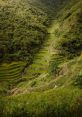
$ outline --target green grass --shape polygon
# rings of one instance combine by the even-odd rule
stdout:
[[[58,117],[79,117],[77,116],[81,117],[82,111],[81,112],[82,103],[82,99],[81,101],[82,95],[81,90],[77,89],[78,88],[74,89],[73,88],[65,89],[60,88],[55,90],[54,89],[43,93],[35,93],[20,95],[13,97],[13,96],[8,98],[7,100],[7,97],[3,106],[5,106],[5,110],[4,111],[3,116],[9,117],[13,116],[14,117],[18,116],[16,117],[55,117],[53,116]],[[6,106],[5,104],[6,102]]]

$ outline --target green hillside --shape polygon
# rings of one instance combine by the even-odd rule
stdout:
[[[43,42],[47,35],[47,28],[50,24],[51,18],[53,17],[52,13],[53,14],[54,9],[50,9],[53,8],[51,4],[50,6],[50,3],[37,0],[31,1],[33,0],[4,0],[0,0],[0,36],[0,60],[1,62],[22,61],[27,61],[28,63],[28,64],[32,61],[33,57],[38,51],[40,49]],[[55,8],[57,7],[57,4],[54,4]],[[63,3],[61,6],[62,6],[65,4]]]
[[[44,0],[19,0],[15,1],[11,0],[1,0],[0,5],[0,31],[0,43],[0,62],[1,60],[0,69],[0,116],[3,117],[82,117],[82,0],[78,1],[79,0]]]

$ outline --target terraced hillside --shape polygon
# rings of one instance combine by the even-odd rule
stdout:
[[[15,1],[9,0],[6,1],[2,0],[0,2],[0,41],[0,62],[3,63],[1,66],[2,71],[0,71],[0,73],[3,79],[6,79],[7,77],[11,78],[11,76],[13,77],[14,74],[18,75],[20,80],[25,71],[24,71],[27,66],[33,61],[36,52],[37,53],[41,47],[42,49],[43,47],[43,43],[45,39],[46,46],[48,42],[46,44],[47,32],[47,27],[50,25],[51,17],[55,17],[52,15],[54,11],[54,15],[56,10],[56,9],[53,8],[49,0],[46,4],[46,0],[45,2],[37,0],[32,1],[26,0],[28,1],[22,0]],[[22,67],[21,73],[20,72],[18,73],[17,74],[15,73],[15,68],[17,68],[20,69],[21,63],[24,62],[24,64]],[[13,69],[13,75],[11,72],[11,71],[10,67],[13,62],[19,63],[14,65],[16,67],[11,69]],[[9,90],[11,86],[8,80],[6,83],[7,90],[8,88]],[[59,9],[62,7],[57,7],[57,5],[54,1],[54,4],[55,8]],[[4,81],[3,84],[1,81],[1,91],[3,88]],[[3,66],[7,68],[6,73],[2,66]],[[5,65],[7,66],[2,65],[7,62],[10,64]],[[60,6],[62,6],[66,3],[62,3],[62,5]],[[52,11],[51,8],[52,8],[54,9]],[[19,73],[22,74],[19,76]],[[47,55],[48,57],[48,53],[49,53],[48,51]],[[45,51],[44,48],[43,51]],[[49,43],[50,45],[50,40]],[[38,56],[37,54],[36,56]],[[36,59],[35,61],[37,61]],[[45,61],[44,59],[43,61]],[[2,72],[3,70],[3,74]],[[26,79],[25,77],[24,79]],[[60,4],[60,1],[59,2]],[[36,12],[37,11],[39,12]],[[48,46],[47,47],[48,49]],[[43,55],[44,57],[44,54]],[[18,62],[19,61],[21,62]]]
[[[10,64],[7,63],[0,65],[0,94],[7,94],[8,96],[7,92],[8,94],[8,90],[12,89],[16,83],[20,82],[21,80],[22,82],[22,76],[21,78],[22,74],[22,70],[25,64],[24,62],[14,62]]]
[[[10,92],[12,92],[16,94],[19,92],[22,93],[23,91],[26,92],[37,90],[46,90],[50,84],[49,81],[50,83],[51,78],[48,79],[47,77],[51,77],[49,75],[49,71],[50,63],[55,54],[57,54],[57,53],[54,49],[55,41],[54,36],[55,36],[52,28],[51,26],[48,30],[48,34],[49,32],[48,36],[49,36],[46,42],[46,39],[45,41],[42,48],[40,49],[39,53],[37,53],[34,59],[32,64],[25,68],[22,78],[26,79],[25,82],[22,82],[17,85],[17,87]],[[54,29],[57,29],[58,28],[58,24],[57,23]],[[55,87],[55,84],[52,84],[54,85],[49,88],[51,88]],[[51,81],[51,85],[53,82],[54,81]]]
[[[0,0],[0,62],[2,63],[4,63],[0,65],[2,71],[0,71],[1,77],[1,79],[6,79],[7,78],[11,79],[11,75],[12,77],[12,81],[15,73],[18,76],[19,76],[18,80],[21,79],[24,71],[24,67],[28,66],[32,62],[35,55],[39,50],[43,44],[44,40],[46,39],[47,33],[47,28],[50,24],[51,19],[53,10],[48,10],[52,7],[51,4],[49,9],[48,6],[45,5],[43,1],[35,0],[34,1],[28,0]],[[8,81],[2,83],[2,80],[1,81],[1,92],[3,92],[2,88],[3,89],[5,94],[5,88],[2,87],[6,87],[6,91],[8,89],[10,89],[11,85]],[[20,65],[22,68],[21,73],[20,72],[19,70],[17,74],[14,72],[17,70],[15,69],[16,68],[20,69]],[[15,67],[15,68],[11,68],[10,65],[14,63],[12,62],[16,62]],[[5,66],[3,64],[7,62],[8,63],[10,63]],[[22,67],[21,65],[22,62],[24,62],[24,64]],[[6,67],[7,68],[6,72],[5,69],[2,67]],[[12,75],[11,71],[13,69],[13,73]],[[54,3],[55,7],[57,7],[56,3],[55,5]],[[1,72],[3,71],[3,73]],[[20,73],[20,77],[19,74]],[[48,15],[49,14],[51,15]]]
[[[39,9],[42,4],[42,6],[46,6],[41,9],[46,9],[46,7],[48,8],[47,12],[49,13],[49,7],[53,7],[56,3],[57,8],[54,12],[55,16],[53,16],[54,20],[53,21],[49,27],[46,27],[47,32],[47,36],[44,38],[44,42],[34,56],[33,59],[30,64],[28,64],[28,60],[26,61],[20,62],[22,61],[17,62],[17,61],[12,63],[2,64],[0,67],[0,87],[1,85],[0,92],[1,96],[0,97],[0,113],[1,117],[82,117],[82,29],[82,0],[78,1],[79,0],[69,0],[66,5],[66,0],[58,0],[58,2],[55,0],[47,1],[46,0],[44,5],[43,4],[43,0],[34,0],[34,5],[39,4],[40,1],[40,6],[38,6]],[[32,6],[33,2],[29,1]],[[60,5],[61,3],[63,4],[64,2],[64,6]],[[62,9],[57,12],[57,9],[61,9],[60,8]],[[50,8],[50,12],[51,14],[51,10]],[[51,19],[48,20],[52,21]],[[39,1],[38,3],[36,2]]]

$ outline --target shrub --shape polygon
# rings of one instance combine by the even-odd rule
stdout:
[[[74,85],[79,87],[82,88],[82,75],[78,75],[75,79]]]

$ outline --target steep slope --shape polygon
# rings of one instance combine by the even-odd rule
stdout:
[[[14,80],[10,78],[14,76],[11,75],[16,74],[17,76],[20,76],[19,77],[17,81],[22,81],[19,79],[22,79],[22,75],[25,69],[28,65],[32,63],[33,60],[35,55],[39,50],[42,46],[44,41],[47,37],[47,28],[49,27],[50,23],[53,18],[56,12],[56,10],[61,8],[64,4],[58,6],[59,2],[58,4],[54,2],[54,6],[52,6],[52,1],[50,2],[49,0],[46,4],[46,1],[36,0],[0,0],[0,62],[4,64],[5,63],[7,63],[5,67],[6,67],[6,72],[5,71],[3,68],[4,65],[0,64],[0,69],[2,69],[3,69],[3,73],[2,74],[2,70],[0,72],[1,76],[0,80],[2,85],[1,86],[0,88],[1,92],[6,92],[5,89],[12,89],[9,87],[12,87],[9,82],[7,82],[8,77],[11,80],[10,82],[14,85],[16,82],[14,84],[11,81],[13,81]],[[21,76],[17,71],[17,74],[15,72],[17,67],[19,69],[20,69],[20,65],[22,68],[22,69],[20,72]],[[11,63],[12,65],[14,61],[16,63],[14,68],[10,69],[11,67]],[[2,82],[2,79],[6,79],[6,83]],[[11,74],[11,70],[13,69],[13,74]],[[25,63],[21,66],[21,63],[23,62]],[[5,86],[7,88],[2,88]],[[7,73],[8,71],[8,74],[5,73]],[[24,78],[23,81],[25,80]],[[54,12],[54,15],[53,14]],[[18,67],[19,65],[19,68]],[[2,90],[3,89],[5,90]]]
[[[11,0],[3,1],[5,0],[0,0],[0,64],[0,85],[1,83],[0,89],[1,93],[7,93],[5,92],[13,86],[16,82],[21,81],[23,69],[24,69],[24,66],[26,66],[30,63],[32,62],[33,57],[37,51],[38,51],[41,46],[43,42],[47,32],[46,27],[47,29],[47,23],[48,17],[46,13],[40,8],[38,8],[37,4],[35,7],[34,3],[28,0]],[[41,6],[41,2],[40,1],[39,6]],[[17,71],[16,68],[17,69],[19,69],[18,73]],[[39,3],[38,2],[38,1],[36,0],[36,3]],[[14,66],[11,67],[12,63]],[[6,62],[6,65],[3,64]],[[20,71],[20,66],[21,66],[21,70]],[[14,79],[18,78],[17,79],[17,80]],[[15,65],[14,63],[15,61]],[[24,64],[21,64],[22,63]],[[11,80],[8,80],[9,79]]]
[[[79,63],[81,60],[81,55],[82,45],[81,36],[82,38],[81,31],[81,2],[77,2],[77,4],[75,3],[72,7],[69,3],[69,7],[67,4],[66,8],[62,9],[58,15],[57,17],[58,17],[53,23],[51,27],[48,30],[48,37],[47,41],[45,41],[42,48],[39,52],[35,57],[32,64],[28,67],[26,67],[24,72],[22,78],[25,79],[25,83],[24,81],[18,84],[11,92],[17,94],[20,92],[20,93],[24,93],[32,91],[44,91],[50,89],[54,87],[60,87],[60,86],[72,84],[74,81],[75,83],[75,77],[78,77],[79,73],[80,73],[81,65],[79,65]],[[77,71],[74,75],[74,70],[77,69]],[[72,68],[75,66],[75,69]],[[74,77],[74,80],[70,80],[73,79]],[[62,16],[60,15],[63,14]],[[69,9],[70,7],[70,11]]]
[[[21,71],[22,75],[22,79],[18,80],[18,82],[11,88],[7,97],[1,97],[0,101],[1,115],[3,117],[33,117],[82,117],[82,65],[82,39],[82,29],[81,31],[82,25],[82,7],[81,9],[82,4],[82,0],[80,1],[76,0],[76,1],[72,0],[66,4],[62,10],[58,11],[52,24],[47,30],[48,34],[47,33],[47,38],[44,42],[38,53],[34,56],[33,61],[30,65],[25,67],[23,73]],[[45,4],[46,4],[50,3],[46,1]],[[13,67],[14,63],[13,65],[11,64],[9,65]],[[18,70],[15,71],[18,72]],[[20,63],[23,64],[25,63]],[[0,66],[3,67],[5,66]]]
[[[3,63],[7,63],[5,67],[6,67],[6,72],[3,68],[4,65],[0,64],[0,69],[2,69],[3,69],[3,73],[2,74],[2,70],[0,72],[1,76],[0,80],[3,87],[5,86],[2,84],[5,84],[7,88],[12,89],[9,87],[12,87],[8,81],[7,83],[7,79],[9,78],[11,83],[12,84],[14,85],[16,82],[14,84],[13,83],[11,77],[14,74],[18,75],[19,77],[17,81],[21,81],[23,73],[28,65],[32,63],[33,60],[35,55],[43,45],[44,42],[47,38],[47,29],[49,26],[52,19],[50,18],[53,18],[56,13],[57,10],[64,6],[65,3],[60,4],[62,0],[60,0],[56,3],[54,2],[52,0],[51,2],[49,1],[33,0],[35,1],[27,0],[6,0],[8,1],[1,0],[0,3],[0,42],[0,62]],[[20,77],[18,71],[17,74],[15,72],[17,67],[19,69],[20,69],[20,65],[22,68],[22,69],[20,72]],[[0,87],[1,92],[6,92],[5,89],[5,88]],[[10,69],[14,61],[16,63],[14,68]],[[6,83],[2,82],[2,79],[6,79]],[[13,69],[13,74],[11,74],[11,70]],[[21,64],[22,62],[25,63],[21,66]],[[23,82],[24,81],[27,79],[23,78]],[[52,1],[53,2],[54,6],[52,5]],[[59,3],[59,8],[58,6]],[[7,73],[8,71],[8,74],[5,73]],[[53,14],[54,12],[54,15]],[[19,68],[18,67],[19,65]],[[3,89],[5,90],[2,90]]]

